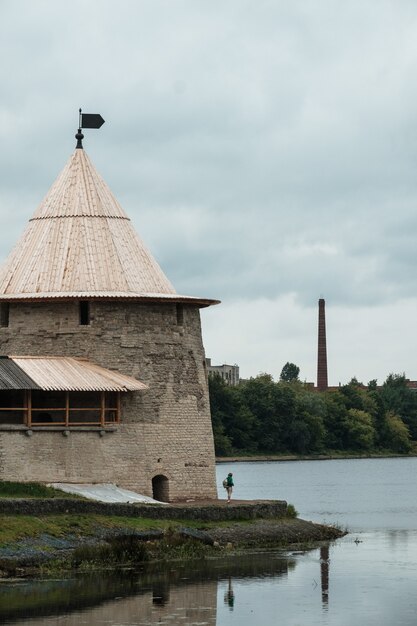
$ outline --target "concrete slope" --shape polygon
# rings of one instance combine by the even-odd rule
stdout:
[[[63,483],[51,483],[49,486],[68,493],[80,495],[89,499],[96,500],[101,502],[128,503],[141,503],[166,504],[155,500],[150,497],[133,492],[128,490],[122,489],[113,484],[85,484]]]

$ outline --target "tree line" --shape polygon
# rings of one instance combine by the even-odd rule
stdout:
[[[372,380],[365,386],[354,378],[346,385],[321,393],[298,379],[299,368],[290,362],[283,367],[279,381],[275,381],[271,375],[264,373],[242,382],[237,386],[227,386],[219,375],[209,376],[210,402],[216,454],[222,456],[236,453],[297,454],[314,454],[332,451],[355,452],[381,452],[408,453],[412,451],[417,440],[417,391],[409,388],[404,374],[390,374],[381,386],[377,386],[377,380]]]

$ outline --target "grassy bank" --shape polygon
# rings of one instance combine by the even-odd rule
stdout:
[[[69,495],[62,491],[39,483],[31,482],[23,483],[7,481],[0,481],[0,498],[65,498]],[[72,496],[75,498],[78,496]]]
[[[74,499],[68,502],[68,494],[34,483],[12,483],[0,482],[0,498],[17,498],[19,505],[25,505],[19,515],[12,509],[0,515],[0,577],[44,575],[61,575],[66,572],[136,567],[141,563],[207,559],[248,549],[285,548],[296,546],[311,546],[313,542],[333,540],[345,534],[338,529],[297,519],[297,513],[292,505],[276,508],[272,514],[255,502],[225,506],[222,518],[211,517],[220,505],[215,501],[208,506],[211,516],[207,517],[198,503],[180,509],[179,519],[162,519],[157,506],[147,517],[135,506],[120,514],[106,507],[106,514],[92,512],[68,512],[75,500],[85,509],[84,501]],[[63,502],[62,511],[49,514],[45,512],[51,497],[57,505]],[[192,512],[191,519],[182,519],[183,515]],[[34,499],[39,499],[41,505],[35,504]],[[235,511],[233,519],[228,515]],[[64,496],[66,500],[56,501]]]
[[[140,532],[159,530],[166,532],[170,529],[174,530],[185,526],[197,529],[202,529],[221,526],[229,522],[201,522],[193,520],[168,520],[97,515],[92,514],[80,515],[68,514],[70,515],[60,514],[56,515],[35,516],[19,515],[0,515],[0,550],[5,544],[29,538],[35,539],[45,534],[59,539],[69,535],[77,537],[96,537],[111,531],[131,532],[135,531]]]
[[[289,516],[275,519],[213,522],[147,519],[93,515],[62,515],[39,516],[0,516],[0,575],[4,577],[36,575],[59,575],[66,572],[133,567],[145,562],[165,562],[179,560],[205,559],[236,551],[276,547],[311,546],[313,542],[333,540],[344,534],[340,529],[314,524]]]

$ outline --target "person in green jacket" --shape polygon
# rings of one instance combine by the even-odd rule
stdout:
[[[230,471],[226,479],[227,483],[226,487],[227,495],[227,502],[230,503],[233,489],[234,486],[233,475]]]

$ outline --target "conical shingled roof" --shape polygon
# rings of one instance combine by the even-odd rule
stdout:
[[[0,299],[10,301],[55,298],[127,298],[151,300],[169,300],[194,303],[201,306],[213,305],[216,301],[179,295],[136,233],[129,219],[105,183],[97,172],[83,149],[76,149],[64,168],[31,219],[22,236],[0,270]]]

